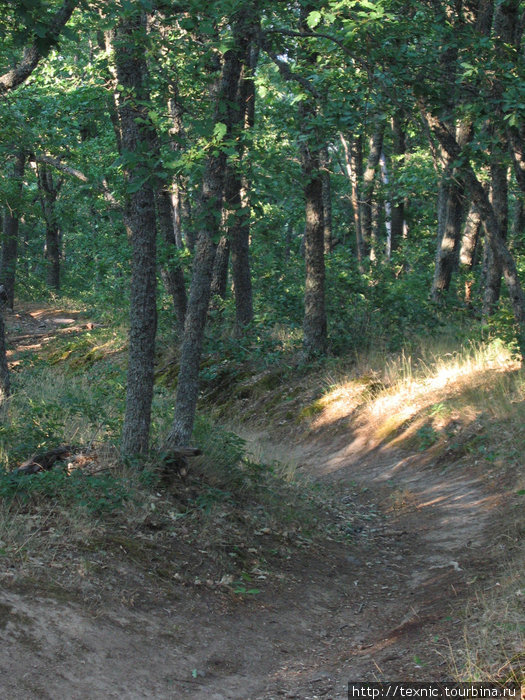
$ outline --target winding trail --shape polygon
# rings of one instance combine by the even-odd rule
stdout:
[[[337,482],[344,502],[358,505],[362,518],[353,522],[353,538],[347,547],[335,542],[323,552],[298,554],[291,561],[278,593],[262,593],[256,600],[225,602],[201,588],[180,587],[169,600],[151,590],[142,600],[95,600],[91,591],[87,598],[8,586],[8,572],[2,573],[0,595],[0,691],[7,700],[138,698],[214,700],[347,699],[347,681],[402,680],[445,680],[450,677],[449,653],[462,639],[465,603],[477,586],[489,586],[492,572],[487,536],[498,502],[477,480],[423,463],[420,454],[411,455],[388,449],[371,449],[360,439],[334,449],[320,442],[297,446],[294,453],[272,444],[273,455],[292,458],[313,478]],[[253,437],[260,447],[264,436]]]

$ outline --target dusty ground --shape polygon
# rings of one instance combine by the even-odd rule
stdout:
[[[331,447],[320,440],[291,449],[272,445],[275,454],[291,457],[315,478],[340,482],[340,498],[362,515],[354,523],[350,543],[328,542],[325,551],[299,552],[288,561],[280,581],[248,600],[195,586],[175,585],[169,591],[134,569],[131,560],[108,589],[95,596],[86,579],[84,595],[27,583],[21,587],[12,571],[0,576],[0,688],[6,700],[57,698],[172,698],[266,700],[274,698],[346,698],[347,681],[400,680],[445,680],[450,677],[450,650],[461,646],[467,598],[498,583],[498,567],[505,555],[498,533],[498,496],[477,478],[422,463],[421,456],[386,450],[370,450],[363,440]],[[58,327],[78,325],[76,316],[33,312],[15,319],[20,331],[12,333],[18,343],[37,346]],[[265,441],[264,436],[254,436],[256,450]],[[38,323],[42,337],[33,337]]]

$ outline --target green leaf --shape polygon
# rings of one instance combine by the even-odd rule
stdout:
[[[322,18],[322,16],[321,12],[317,11],[313,11],[308,15],[307,22],[308,26],[312,29],[316,27],[320,22]]]
[[[215,125],[213,133],[213,135],[217,141],[222,141],[227,132],[227,125],[221,122],[219,122]]]

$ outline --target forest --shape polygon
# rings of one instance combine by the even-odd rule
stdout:
[[[334,0],[281,2],[224,0],[0,0],[0,565],[0,629],[21,663],[3,690],[11,697],[101,697],[117,686],[121,697],[200,698],[345,697],[348,681],[401,680],[523,681],[525,665],[523,587],[523,507],[525,296],[525,6],[518,0]],[[90,644],[102,677],[92,686],[87,666],[75,679],[49,673],[59,649],[46,627],[58,624],[44,598],[58,600],[87,632],[84,641],[63,627],[70,644]],[[115,605],[126,625],[139,608],[157,641],[168,627],[161,657],[141,660],[157,679],[136,676],[138,659],[105,667],[111,637],[123,648],[145,642],[111,628]],[[42,686],[22,675],[27,650],[3,619],[9,619],[38,619],[45,650],[36,655]],[[206,629],[214,649],[194,648],[184,629]],[[280,628],[254,637],[273,601]],[[374,560],[389,576],[370,571],[363,593],[357,582]],[[104,622],[97,633],[87,614],[98,605]],[[183,601],[177,620],[160,616],[178,600]],[[237,616],[225,633],[219,607]],[[276,651],[277,637],[290,655],[286,664]],[[386,610],[387,634],[376,611]]]

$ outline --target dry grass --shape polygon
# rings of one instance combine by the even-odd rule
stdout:
[[[353,430],[357,427],[366,430],[369,442],[388,442],[402,444],[413,439],[417,432],[425,426],[438,434],[453,423],[459,423],[465,428],[483,415],[493,421],[508,419],[513,414],[519,419],[522,411],[520,404],[525,392],[525,376],[520,364],[500,342],[494,342],[487,345],[469,346],[458,352],[437,356],[434,351],[423,351],[417,359],[402,354],[396,357],[383,359],[382,368],[378,357],[374,363],[365,364],[362,359],[350,374],[337,379],[327,378],[328,390],[315,403],[315,413],[312,408],[312,429],[322,429],[334,424],[344,425]]]
[[[525,676],[525,551],[521,551],[507,566],[497,583],[486,593],[478,595],[468,608],[464,635],[465,641],[464,650],[454,653],[455,674],[460,680],[477,681],[514,681],[523,683]]]

